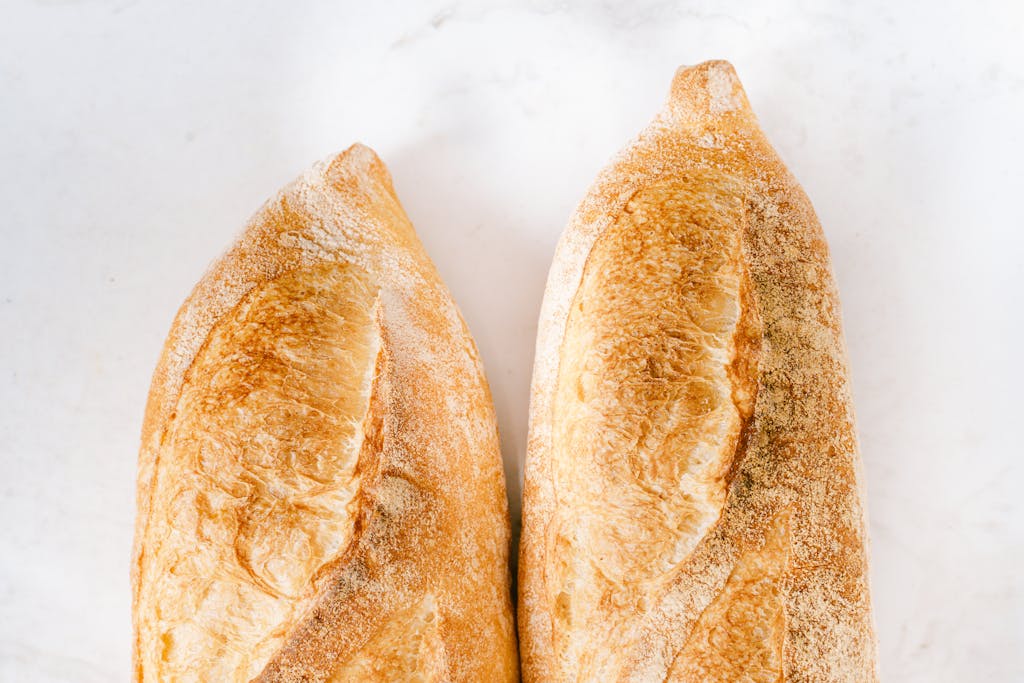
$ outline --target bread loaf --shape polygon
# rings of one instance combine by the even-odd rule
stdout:
[[[603,171],[575,213],[557,248],[543,303],[533,379],[520,563],[519,639],[526,682],[594,681],[760,682],[797,681],[863,682],[876,680],[859,458],[837,294],[825,241],[811,204],[764,137],[732,67],[724,62],[709,62],[677,72],[668,103],[648,128]]]
[[[518,675],[507,563],[509,523],[493,408],[473,340],[396,198],[387,170],[370,149],[357,145],[292,183],[258,212],[232,248],[208,272],[179,311],[155,373],[145,417],[139,462],[137,527],[132,565],[135,680],[140,681],[515,681]]]

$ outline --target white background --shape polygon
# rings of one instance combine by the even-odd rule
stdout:
[[[676,66],[719,57],[733,61],[768,135],[813,199],[829,239],[843,301],[864,457],[872,540],[872,575],[884,680],[921,681],[1024,681],[1024,547],[1021,344],[1024,339],[1024,135],[1024,9],[1020,2],[653,2],[269,2],[86,0],[0,1],[0,681],[115,681],[129,678],[129,552],[133,525],[136,443],[151,372],[176,308],[211,261],[264,200],[309,165],[358,139],[374,147],[391,168],[400,197],[469,323],[484,357],[499,416],[514,514],[518,505],[536,317],[553,246],[572,209],[600,168],[659,108]]]

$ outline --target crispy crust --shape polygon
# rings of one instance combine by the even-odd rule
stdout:
[[[650,126],[603,171],[577,210],[556,250],[541,313],[532,389],[519,576],[519,624],[524,681],[876,681],[876,653],[867,576],[866,527],[860,487],[860,466],[838,301],[823,233],[806,196],[763,136],[731,65],[718,61],[678,70],[667,105]]]
[[[206,274],[178,313],[156,369],[145,416],[139,460],[138,511],[132,566],[135,680],[314,681],[347,680],[516,681],[517,664],[508,570],[509,522],[493,407],[473,340],[397,200],[387,170],[371,150],[358,144],[289,185],[256,214],[235,244]]]

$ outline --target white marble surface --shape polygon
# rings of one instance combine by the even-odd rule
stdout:
[[[125,681],[129,675],[128,559],[134,512],[134,454],[150,374],[175,309],[205,268],[264,199],[312,162],[359,139],[375,147],[391,167],[400,196],[476,335],[493,387],[516,510],[536,315],[553,245],[572,208],[603,163],[658,109],[676,65],[723,57],[734,62],[766,131],[814,201],[830,240],[843,299],[863,448],[873,543],[873,580],[883,676],[887,681],[1023,681],[1024,637],[1021,407],[1024,379],[1017,350],[1024,338],[1024,173],[1024,10],[1018,2],[543,2],[159,2],[144,0],[7,0],[0,28],[0,681]]]

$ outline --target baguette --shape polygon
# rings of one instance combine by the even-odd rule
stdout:
[[[138,512],[132,566],[135,681],[517,681],[517,662],[507,559],[510,529],[494,412],[477,351],[463,321],[396,198],[387,169],[370,149],[356,145],[288,186],[258,212],[232,248],[208,272],[179,311],[155,373],[144,421],[138,480]]]
[[[550,273],[540,318],[531,401],[519,583],[520,644],[524,681],[751,681],[877,681],[858,450],[839,307],[826,243],[810,202],[764,137],[731,65],[718,61],[678,70],[665,108],[649,127],[600,174],[560,240]]]

